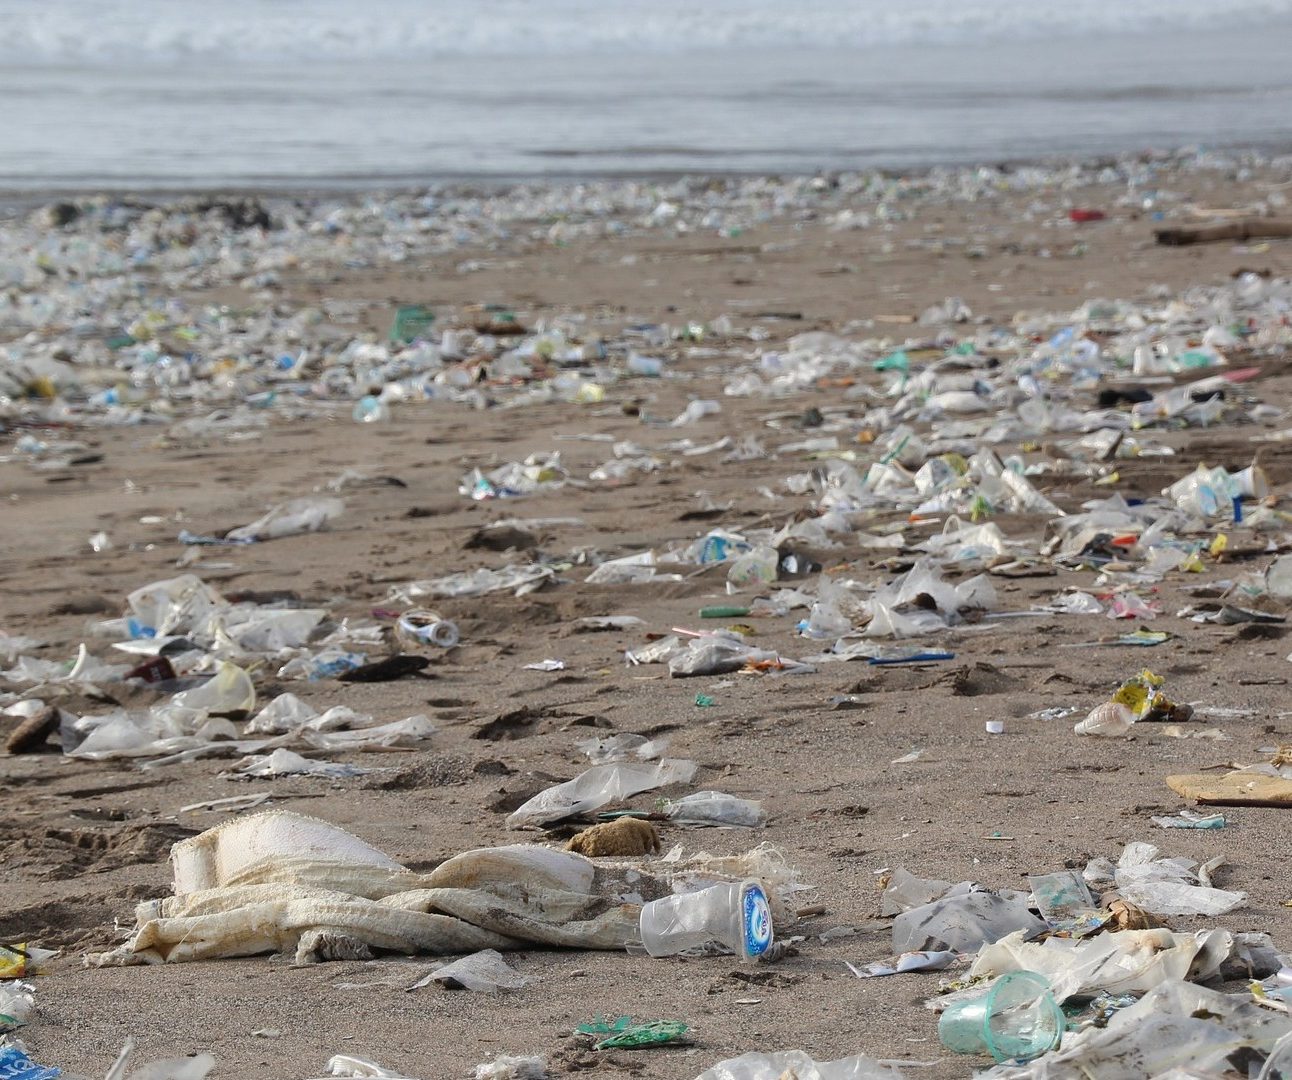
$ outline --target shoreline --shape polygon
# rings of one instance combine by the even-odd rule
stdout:
[[[455,172],[410,175],[339,177],[327,180],[307,176],[297,181],[232,179],[227,182],[196,181],[191,184],[169,180],[57,180],[45,185],[28,184],[9,186],[0,177],[0,213],[15,207],[29,210],[51,202],[116,198],[160,203],[202,197],[260,198],[313,201],[380,196],[404,198],[436,194],[504,194],[521,189],[556,189],[588,184],[616,185],[689,182],[766,180],[774,184],[871,176],[889,180],[920,180],[942,172],[998,171],[1003,177],[1027,170],[1090,170],[1136,166],[1169,168],[1187,166],[1206,154],[1235,159],[1209,168],[1236,164],[1246,167],[1276,166],[1292,159],[1292,140],[1264,143],[1247,141],[1161,148],[1127,148],[1087,153],[930,160],[909,164],[874,164],[845,167],[826,166],[811,170],[717,169],[616,169],[549,171],[529,173]]]

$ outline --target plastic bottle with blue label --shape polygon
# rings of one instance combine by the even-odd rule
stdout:
[[[765,890],[756,880],[715,885],[695,892],[672,896],[647,903],[643,906],[639,922],[641,940],[648,954],[654,957],[674,956],[718,942],[747,961],[755,961],[766,952],[773,942],[773,929],[770,905]]]

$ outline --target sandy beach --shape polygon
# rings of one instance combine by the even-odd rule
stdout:
[[[33,1057],[70,1075],[102,1076],[127,1036],[138,1038],[140,1061],[210,1051],[219,1077],[316,1077],[333,1054],[364,1056],[411,1077],[463,1077],[499,1052],[545,1055],[551,1074],[683,1079],[747,1050],[804,1049],[820,1061],[859,1053],[932,1064],[909,1075],[943,1080],[989,1064],[945,1052],[925,1001],[945,972],[859,980],[848,969],[892,954],[889,930],[875,927],[884,870],[1026,890],[1027,875],[1077,867],[1139,839],[1199,861],[1223,854],[1217,884],[1249,895],[1245,907],[1215,919],[1170,918],[1172,928],[1269,932],[1280,951],[1292,948],[1286,869],[1287,809],[1228,807],[1223,831],[1160,830],[1148,818],[1188,807],[1164,777],[1268,758],[1261,749],[1292,741],[1285,628],[1200,623],[1176,614],[1200,602],[1194,587],[1263,572],[1292,533],[1208,522],[1199,539],[1226,532],[1231,554],[1136,585],[1129,570],[1069,569],[1038,553],[1053,518],[1040,512],[991,514],[1028,569],[992,578],[1002,612],[1025,612],[1070,589],[1105,598],[1128,582],[1161,612],[1142,626],[1172,635],[1157,647],[1072,647],[1134,630],[1141,622],[1055,613],[985,620],[917,639],[955,658],[898,667],[823,662],[805,675],[728,674],[681,679],[623,656],[674,627],[701,629],[700,607],[745,602],[769,589],[726,594],[727,563],[659,565],[681,581],[596,585],[583,580],[605,559],[692,543],[712,529],[773,530],[817,516],[819,489],[786,484],[829,460],[794,445],[828,436],[864,470],[883,435],[864,421],[890,379],[870,361],[773,395],[723,393],[796,336],[816,332],[907,349],[914,370],[966,340],[1052,312],[1054,329],[1091,300],[1189,304],[1251,272],[1268,284],[1292,276],[1292,241],[1156,245],[1152,230],[1244,211],[1287,217],[1292,163],[1138,165],[978,177],[969,169],[876,197],[884,182],[714,180],[674,194],[558,190],[496,227],[466,215],[406,229],[408,204],[373,196],[335,198],[337,228],[237,230],[199,214],[187,249],[179,210],[156,212],[157,257],[134,264],[103,203],[42,234],[54,306],[40,326],[26,320],[42,289],[31,276],[11,286],[0,349],[44,357],[59,343],[91,393],[116,382],[100,358],[115,305],[171,306],[156,346],[231,358],[227,386],[209,372],[193,381],[212,393],[141,391],[147,424],[51,423],[46,398],[14,399],[1,414],[0,631],[37,639],[30,656],[68,662],[79,648],[120,664],[90,624],[121,615],[131,590],[190,571],[229,598],[271,597],[327,610],[329,622],[390,622],[392,586],[548,558],[555,578],[539,591],[426,600],[460,627],[462,641],[416,676],[374,684],[280,678],[273,663],[253,664],[258,708],[288,690],[319,710],[340,704],[390,721],[425,713],[437,731],[415,749],[309,755],[378,770],[355,778],[230,779],[228,757],[141,769],[137,760],[77,761],[58,750],[0,757],[0,939],[60,950],[36,981],[38,1012],[20,1034]],[[189,804],[265,791],[277,807],[331,821],[420,872],[468,849],[524,841],[562,843],[575,829],[516,833],[505,819],[523,797],[586,769],[577,740],[616,732],[669,737],[669,755],[698,763],[691,790],[714,789],[761,802],[769,820],[761,830],[660,827],[664,846],[734,855],[766,841],[785,851],[817,913],[776,928],[794,954],[753,968],[724,957],[655,959],[621,952],[527,949],[507,957],[532,983],[502,995],[405,988],[430,969],[425,955],[295,966],[284,956],[96,969],[82,959],[124,941],[137,903],[170,893],[169,846],[225,819]],[[564,370],[552,362],[513,379],[455,364],[483,408],[447,398],[392,401],[390,421],[355,424],[349,392],[323,396],[324,372],[354,340],[381,345],[399,306],[418,304],[466,335],[496,304],[531,336],[557,325],[581,343],[610,342],[609,358],[566,367],[599,389],[581,401],[524,399]],[[1228,366],[1259,370],[1226,394],[1226,414],[1211,426],[1155,426],[1137,435],[1173,456],[1130,455],[1083,475],[1065,432],[1004,441],[996,452],[1061,466],[1029,479],[1067,514],[1112,495],[1149,500],[1202,463],[1238,472],[1259,453],[1274,510],[1287,510],[1292,443],[1260,439],[1285,427],[1292,374],[1285,350],[1234,348]],[[944,529],[946,514],[911,524],[909,509],[878,507],[856,533],[901,533],[901,547],[863,546],[854,533],[793,547],[834,575],[880,586],[911,566],[914,546]],[[1165,677],[1171,697],[1199,708],[1183,738],[1142,723],[1126,739],[1079,738],[1071,725],[1144,666]],[[345,510],[322,531],[237,547],[185,547],[179,531],[217,536],[284,500],[335,493]],[[176,426],[245,401],[294,335],[315,391],[280,397],[233,433]],[[558,451],[568,482],[521,498],[473,501],[458,489],[471,472]],[[137,681],[43,687],[4,678],[0,692],[48,699],[77,715],[153,705],[167,696]],[[691,1024],[689,1045],[594,1053],[574,1025],[622,1014]],[[799,659],[831,645],[798,635],[798,611],[751,619],[753,645]],[[11,266],[39,265],[26,210],[3,223]],[[659,465],[608,481],[589,478],[627,440]],[[80,443],[81,464],[57,464],[13,449],[21,437]],[[1078,412],[1093,410],[1110,380],[1073,389],[1060,378],[1053,391]],[[634,377],[625,370],[620,342],[664,361],[662,378]],[[220,310],[231,328],[258,320],[293,332],[227,333],[219,353],[206,349]],[[487,524],[517,519],[510,551],[472,544]],[[718,400],[721,411],[684,426],[668,426],[693,400]],[[632,614],[643,625],[590,633],[580,618]],[[965,322],[920,318],[953,296],[970,312]],[[729,461],[730,449],[752,437],[765,453]],[[817,572],[774,585],[816,590]],[[684,788],[630,798],[637,810]],[[685,336],[632,328],[706,326]],[[1078,711],[1064,720],[1033,715],[1066,705]],[[201,322],[200,346],[173,332]],[[208,241],[227,227],[233,255]],[[1077,224],[1072,209],[1105,215]]]

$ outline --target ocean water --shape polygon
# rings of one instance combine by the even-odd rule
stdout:
[[[444,178],[720,172],[784,172],[1085,155],[1192,146],[1292,146],[1292,0],[641,0],[20,0],[0,0],[0,190],[27,191],[109,188],[318,188],[415,185]]]

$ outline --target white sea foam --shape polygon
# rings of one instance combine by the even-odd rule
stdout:
[[[650,53],[745,48],[850,47],[917,42],[971,42],[1076,34],[1098,36],[1143,31],[1221,28],[1292,19],[1292,0],[811,0],[345,0],[47,0],[0,0],[0,59],[9,64],[36,65],[101,61],[147,63],[292,59],[353,60],[447,56],[570,55],[592,52]]]

